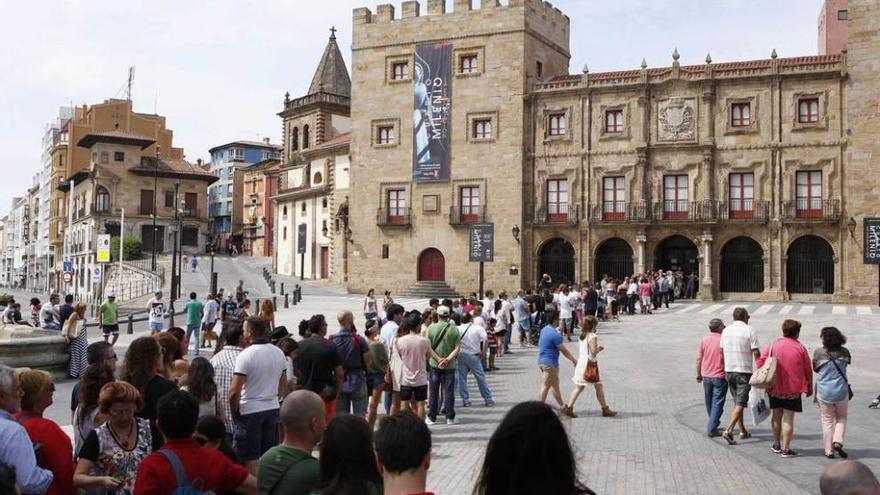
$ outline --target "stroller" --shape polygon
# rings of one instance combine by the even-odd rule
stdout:
[[[541,321],[540,312],[536,311],[536,312],[530,314],[529,319],[529,323],[528,340],[529,344],[533,346],[537,346],[539,342],[540,335],[541,329]]]

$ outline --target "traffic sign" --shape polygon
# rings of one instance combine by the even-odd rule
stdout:
[[[92,282],[95,283],[100,283],[102,278],[102,268],[101,266],[97,266],[93,269],[92,278]]]
[[[63,279],[65,283],[71,283],[73,275],[72,272],[64,272],[63,275]]]
[[[73,271],[73,264],[72,260],[64,260],[63,263],[63,269],[62,271],[66,273],[72,273]]]
[[[108,234],[99,234],[97,237],[97,250],[96,261],[99,263],[110,263],[110,240],[111,236]]]

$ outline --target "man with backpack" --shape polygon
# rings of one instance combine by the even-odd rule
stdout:
[[[341,327],[333,337],[333,341],[340,355],[344,372],[344,377],[337,404],[336,414],[353,414],[363,416],[367,414],[368,398],[366,382],[366,370],[372,366],[372,357],[367,340],[356,334],[353,315],[351,311],[344,310],[339,312],[337,319]]]
[[[199,405],[196,398],[184,391],[172,391],[159,400],[157,411],[157,424],[166,439],[163,448],[147,456],[139,466],[135,483],[135,495],[192,495],[235,492],[248,494],[257,493],[257,480],[242,467],[234,463],[218,450],[200,446],[193,437],[199,415]]]

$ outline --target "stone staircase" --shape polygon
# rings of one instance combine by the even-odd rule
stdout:
[[[159,260],[159,270],[152,273],[142,259],[132,263],[123,262],[123,270],[119,270],[118,263],[110,264],[109,269],[109,276],[105,282],[105,290],[115,292],[120,303],[136,300],[152,294],[157,288],[161,288],[165,285],[164,268]]]
[[[421,281],[399,293],[400,296],[415,298],[435,298],[439,299],[450,298],[459,298],[462,296],[456,290],[448,285],[444,282],[433,282]]]

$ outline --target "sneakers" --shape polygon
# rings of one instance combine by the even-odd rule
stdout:
[[[489,400],[485,402],[485,406],[488,407],[494,407],[495,405],[495,401],[493,400]]]
[[[800,455],[799,453],[791,449],[788,449],[781,452],[781,457],[784,458],[789,458],[796,457]]]
[[[771,444],[771,451],[776,454],[781,454],[783,453],[783,449],[781,448],[780,444],[776,443],[772,443],[774,444]]]
[[[436,422],[437,421],[430,419],[432,418],[426,418],[425,421],[426,424],[430,426],[430,425],[434,425]]]
[[[723,432],[719,430],[715,430],[713,431],[707,434],[707,435],[709,438],[713,438],[722,436]]]
[[[739,437],[742,441],[744,439],[748,439],[752,438],[752,434],[746,431],[745,432],[741,432],[739,435]]]
[[[721,436],[730,445],[736,445],[737,443],[733,436],[732,432],[728,431],[724,431]]]
[[[843,450],[843,445],[837,442],[833,442],[833,448],[836,453],[842,458],[844,459],[848,458],[848,454]]]
[[[453,418],[447,418],[446,424],[449,425],[455,425],[457,424],[457,420]]]
[[[462,403],[462,407],[471,407],[472,403],[469,401],[467,401]]]

